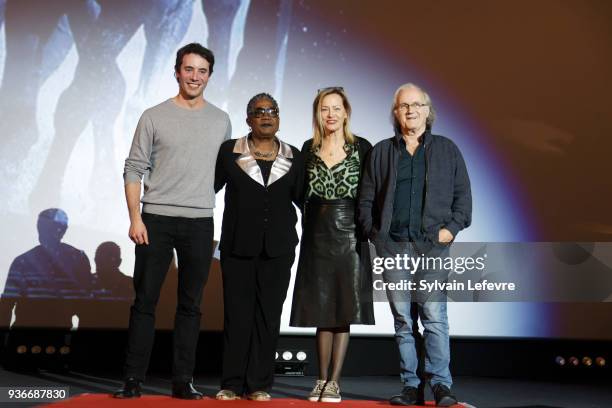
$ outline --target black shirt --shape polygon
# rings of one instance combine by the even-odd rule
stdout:
[[[260,168],[263,178],[265,184],[267,187],[268,183],[269,177],[271,173],[271,169],[274,162],[273,160],[269,160],[257,159],[256,161]]]
[[[390,233],[392,239],[398,241],[421,241],[423,237],[421,231],[426,169],[424,149],[421,143],[412,156],[406,149],[406,144],[404,140],[400,138],[400,154],[397,171],[397,177]]]

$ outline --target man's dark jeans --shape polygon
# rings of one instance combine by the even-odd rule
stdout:
[[[136,296],[130,314],[128,347],[124,371],[125,378],[134,377],[143,381],[148,366],[154,338],[155,318],[155,311],[161,288],[173,257],[173,250],[176,249],[178,261],[178,298],[174,329],[173,346],[173,382],[185,382],[191,380],[195,363],[195,354],[199,332],[201,315],[200,308],[203,289],[207,279],[213,250],[213,236],[214,230],[212,217],[196,218],[171,217],[143,213],[142,218],[147,229],[149,245],[136,245],[136,257],[133,282]]]

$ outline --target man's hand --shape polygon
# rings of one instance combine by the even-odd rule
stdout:
[[[441,243],[449,243],[453,240],[454,236],[453,235],[449,230],[445,228],[441,228],[439,231],[438,241]]]
[[[129,236],[132,241],[139,245],[144,244],[149,245],[147,230],[145,225],[142,220],[138,220],[131,223],[129,231]]]
[[[133,242],[139,245],[144,244],[148,245],[149,244],[147,231],[140,214],[140,206],[141,182],[132,182],[125,184],[125,192],[129,215],[130,217],[130,227],[128,235]]]

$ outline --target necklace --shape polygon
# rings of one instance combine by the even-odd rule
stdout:
[[[336,156],[336,150],[333,149],[335,148],[330,148],[329,153],[323,153],[331,158],[335,156]],[[344,145],[340,148],[344,151]],[[323,154],[322,151],[321,153]]]
[[[275,152],[274,150],[269,152],[261,152],[257,150],[254,150],[253,153],[256,157],[265,159],[269,158],[273,156]]]
[[[273,148],[273,150],[266,152],[262,152],[257,149],[254,145],[254,144],[250,139],[249,141],[250,146],[251,144],[253,155],[257,157],[257,158],[266,159],[273,157],[276,152],[276,148]]]

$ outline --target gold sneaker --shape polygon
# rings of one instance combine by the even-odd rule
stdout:
[[[271,397],[269,393],[265,391],[255,391],[247,396],[248,399],[252,401],[270,401]]]
[[[225,389],[221,389],[216,395],[216,399],[219,400],[239,400],[242,398],[238,395],[233,391]]]
[[[311,391],[309,395],[308,400],[312,402],[317,402],[320,400],[321,394],[325,386],[326,382],[326,380],[317,380],[316,384],[312,391]]]
[[[321,395],[320,402],[334,402],[336,403],[341,402],[341,398],[339,386],[336,381],[328,381],[325,386]]]

